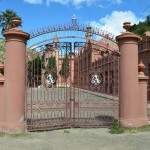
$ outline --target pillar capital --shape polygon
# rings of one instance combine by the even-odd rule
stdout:
[[[148,76],[143,75],[139,75],[138,78],[139,78],[139,82],[146,82],[146,85],[149,78]]]
[[[0,77],[0,87],[3,86],[5,79],[4,81],[4,77]]]
[[[119,42],[125,41],[123,42],[127,41],[130,42],[128,41],[133,41],[137,42],[141,40],[141,37],[133,33],[129,32],[126,32],[116,37],[116,40]]]
[[[131,32],[129,32],[130,26],[131,28],[131,23],[130,22],[126,22],[123,24],[123,28],[126,29],[126,32],[125,32],[120,35],[116,37],[116,41],[120,42],[119,43],[120,45],[122,41],[125,42],[132,42],[130,41],[134,42],[133,41],[137,42],[141,40],[141,37],[140,36],[135,34]]]
[[[25,42],[30,38],[30,34],[21,30],[18,28],[12,28],[12,29],[4,31],[3,34],[3,35],[6,39],[6,42],[10,40],[13,41],[14,40],[18,40],[24,42]]]
[[[5,77],[0,77],[0,87],[2,87],[3,86],[5,81],[4,78]]]

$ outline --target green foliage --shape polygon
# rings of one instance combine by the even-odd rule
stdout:
[[[46,67],[45,74],[50,74],[51,73],[56,80],[57,76],[57,68],[56,61],[56,57],[54,56],[55,57],[50,57],[48,61],[48,63]]]
[[[1,38],[0,41],[0,62],[4,63],[5,53],[5,43],[4,39]]]
[[[4,30],[8,30],[14,27],[14,26],[11,21],[12,21],[12,18],[15,17],[19,17],[20,18],[17,14],[17,13],[12,10],[8,9],[4,10],[6,11],[1,11],[0,14],[0,26],[2,29],[2,33]]]
[[[0,137],[3,137],[5,134],[2,132],[0,132]]]
[[[25,137],[29,137],[31,134],[27,132],[23,132],[21,133],[12,134],[8,135],[8,136],[16,138]]]
[[[109,129],[111,130],[109,132],[113,134],[119,134],[124,133],[124,129],[120,126],[118,120],[115,119],[111,125]]]
[[[137,23],[139,24],[134,24],[130,29],[130,31],[134,33],[139,35],[143,35],[145,33],[143,32],[150,31],[150,16],[147,16],[147,19],[145,21],[141,22]]]
[[[41,72],[43,68],[45,71],[45,75],[50,74],[52,74],[55,80],[57,77],[57,72],[56,57],[50,57],[48,60],[48,62],[46,66],[45,65],[45,54],[41,55],[39,54],[35,54],[33,57],[33,59],[31,55],[31,59],[32,58],[29,62],[28,60],[28,84],[29,82],[30,86],[33,86],[33,84],[36,86],[41,85],[41,74],[43,72]]]
[[[33,65],[33,73],[40,76],[41,74],[41,61],[40,56],[36,56],[38,57],[34,58],[32,65]]]
[[[148,126],[144,126],[137,128],[127,128],[123,129],[125,130],[125,132],[133,133],[142,132],[150,131],[150,125],[146,125]]]
[[[109,128],[109,132],[112,134],[120,134],[125,132],[130,133],[134,133],[141,132],[150,131],[150,125],[148,125],[136,128],[124,128],[120,126],[118,120],[114,120],[110,127]]]
[[[33,83],[33,81],[36,85],[40,85],[41,83],[40,84],[41,78],[41,63],[42,63],[41,59],[39,55],[37,55],[37,56],[28,62],[28,81],[29,83]]]
[[[64,77],[66,80],[69,76],[69,58],[65,57],[63,60],[62,67],[59,73],[60,73],[60,75]]]

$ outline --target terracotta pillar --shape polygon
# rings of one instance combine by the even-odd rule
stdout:
[[[143,70],[145,67],[145,66],[142,62],[142,60],[141,60],[138,67],[139,69],[139,77],[138,75],[139,79],[139,94],[140,102],[139,100],[140,106],[140,116],[143,120],[144,125],[147,124],[148,124],[147,108],[147,85],[149,77],[147,75],[146,77]]]
[[[140,37],[128,31],[131,26],[129,22],[125,22],[127,23],[124,23],[124,27],[126,30],[126,32],[116,37],[117,42],[118,40],[119,49],[121,54],[120,59],[120,63],[119,74],[120,72],[119,81],[119,89],[120,93],[119,98],[120,102],[120,108],[119,116],[121,125],[125,127],[138,127],[143,125],[146,124],[146,120],[143,119],[145,118],[141,118],[140,101],[139,96],[139,92],[138,73],[138,42],[140,39]]]
[[[5,111],[4,107],[5,108],[4,93],[4,77],[1,73],[0,71],[0,131],[1,133],[3,131],[4,119],[4,109]],[[3,70],[4,66],[5,65],[0,64],[0,70],[1,72]]]
[[[25,82],[26,75],[25,77],[26,48],[26,42],[29,38],[29,34],[17,28],[13,28],[4,32],[3,35],[6,39],[5,56],[6,57],[5,62],[5,107],[5,125],[4,132],[9,133],[24,132],[25,130]]]

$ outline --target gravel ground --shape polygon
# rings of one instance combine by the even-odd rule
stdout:
[[[27,133],[19,135],[1,135],[0,133],[0,150],[149,150],[150,148],[150,132],[127,133],[117,135],[115,134],[110,134],[106,128],[102,128],[98,129],[66,129],[53,131],[45,132],[41,132]]]

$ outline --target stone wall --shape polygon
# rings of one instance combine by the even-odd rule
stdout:
[[[139,52],[139,61],[142,60],[146,67],[144,71],[145,75],[148,76],[149,76],[148,85],[148,100],[150,100],[150,32],[148,31],[146,32],[145,32],[142,39],[139,43],[139,50],[138,48]]]

